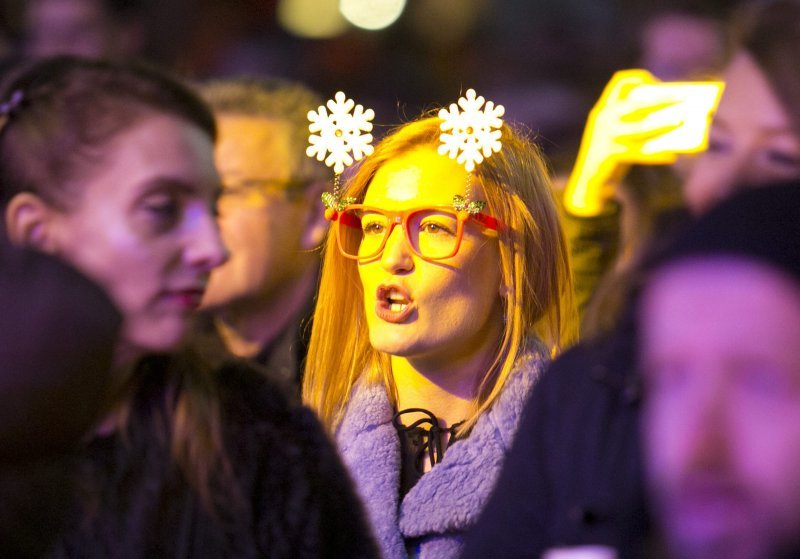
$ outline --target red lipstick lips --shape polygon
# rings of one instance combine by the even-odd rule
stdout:
[[[183,289],[170,292],[167,295],[170,300],[178,307],[185,310],[195,310],[200,306],[205,290],[201,288],[190,288],[188,289]]]
[[[413,303],[407,290],[401,286],[395,285],[380,285],[376,292],[376,300],[375,311],[377,316],[384,321],[391,323],[401,323],[405,321],[414,309]]]

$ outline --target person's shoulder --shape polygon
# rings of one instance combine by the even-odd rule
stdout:
[[[544,377],[555,377],[550,382],[569,383],[600,380],[604,377],[609,376],[609,371],[616,373],[624,374],[631,362],[632,340],[629,333],[620,326],[609,332],[584,340],[569,348],[555,358],[546,369]]]
[[[254,445],[262,449],[279,447],[278,453],[307,452],[316,452],[319,446],[329,444],[328,436],[316,415],[311,409],[301,403],[294,387],[273,377],[263,368],[247,360],[231,358],[219,366],[216,372],[216,379],[221,406],[222,420],[230,441],[245,447]]]
[[[560,416],[569,415],[575,411],[581,413],[594,406],[605,407],[614,404],[636,404],[638,396],[638,377],[633,356],[631,342],[625,332],[613,332],[599,338],[582,341],[556,357],[545,370],[537,386],[536,397],[539,406],[545,405],[548,410]]]
[[[320,489],[319,483],[337,484],[332,480],[341,474],[342,470],[334,445],[315,413],[296,398],[288,395],[278,382],[264,375],[258,366],[243,360],[229,360],[218,369],[218,388],[220,397],[223,433],[226,449],[242,480],[254,480],[266,475],[267,479],[284,486],[286,491],[311,491],[328,494],[336,488]]]
[[[601,351],[593,344],[584,342],[580,342],[559,354],[551,361],[546,369],[545,376],[552,376],[557,375],[561,378],[575,376],[585,376],[586,369],[586,365],[597,361]]]

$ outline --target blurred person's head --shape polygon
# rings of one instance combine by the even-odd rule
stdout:
[[[642,432],[647,482],[657,523],[674,557],[685,559],[758,559],[778,556],[788,548],[800,549],[800,362],[800,210],[800,186],[793,184],[739,193],[714,208],[687,231],[653,269],[638,305],[640,363],[645,389]]]
[[[24,54],[36,58],[58,55],[73,55],[108,58],[125,58],[140,55],[144,45],[142,14],[139,0],[28,0],[25,4],[24,20],[25,30]]]
[[[36,63],[21,71],[1,92],[4,124],[0,130],[0,193],[6,234],[13,241],[60,257],[103,286],[123,315],[120,358],[174,349],[183,338],[193,311],[199,306],[211,269],[225,260],[213,213],[220,180],[213,164],[214,120],[206,106],[187,88],[166,75],[144,66],[107,63],[61,56]]]
[[[645,20],[640,31],[638,64],[663,81],[694,79],[718,70],[723,57],[724,39],[721,23],[713,17],[699,12],[677,9],[666,9],[657,11]]]
[[[218,220],[222,237],[230,253],[228,262],[213,272],[203,303],[204,307],[221,314],[258,314],[285,299],[304,281],[297,304],[304,305],[314,284],[319,261],[318,249],[327,228],[319,195],[332,176],[325,166],[305,155],[308,142],[308,111],[315,109],[323,102],[318,96],[300,84],[279,80],[232,79],[211,82],[201,86],[200,91],[215,113],[219,134],[215,155],[224,186],[219,201]]]
[[[363,160],[342,193],[356,202],[335,215],[336,222],[327,240],[303,389],[304,397],[332,429],[358,380],[383,384],[390,395],[397,392],[391,365],[401,361],[433,373],[451,372],[477,362],[475,377],[465,379],[475,403],[473,414],[466,420],[465,429],[496,401],[527,342],[538,337],[554,352],[570,340],[573,327],[570,272],[567,250],[545,164],[536,146],[506,123],[502,128],[502,149],[481,162],[471,174],[471,196],[487,204],[477,215],[453,208],[453,195],[466,196],[469,175],[459,163],[438,152],[442,120],[436,116],[404,124],[377,144],[374,152]]]
[[[734,47],[723,75],[726,85],[711,128],[708,150],[696,157],[684,187],[684,194],[690,208],[695,213],[703,211],[732,192],[742,188],[800,176],[800,71],[796,62],[800,53],[800,3],[796,0],[766,0],[746,3],[734,22]]]

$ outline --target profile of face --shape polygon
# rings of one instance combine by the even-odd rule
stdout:
[[[501,275],[497,237],[490,235],[479,223],[469,220],[464,223],[460,248],[455,255],[439,260],[427,260],[414,252],[401,225],[393,228],[382,251],[377,257],[359,262],[358,271],[361,282],[370,342],[375,349],[396,356],[419,360],[440,367],[461,359],[467,359],[476,351],[499,337],[502,326],[500,299]],[[363,205],[391,211],[400,211],[423,207],[452,206],[453,195],[464,195],[467,176],[463,167],[448,157],[439,155],[434,148],[421,147],[389,160],[378,169],[366,192]],[[456,232],[436,219],[430,222],[409,220],[410,234],[416,238],[424,230],[436,235],[451,236]],[[472,198],[480,199],[483,194],[478,184],[472,186]]]
[[[643,441],[647,481],[657,519],[676,557],[691,559],[755,559],[773,556],[780,546],[796,545],[800,539],[800,352],[800,286],[767,265],[740,258],[724,257],[702,260],[685,260],[659,271],[645,293],[641,309],[641,362],[645,384],[643,419]]]
[[[204,307],[213,309],[229,305],[256,303],[273,299],[288,285],[310,268],[316,256],[312,251],[323,239],[325,227],[318,190],[311,191],[306,184],[293,182],[297,175],[292,163],[298,157],[292,150],[289,123],[278,119],[223,114],[217,116],[219,135],[215,153],[216,162],[223,181],[223,190],[220,198],[218,223],[223,240],[230,253],[230,259],[213,273],[203,303]]]
[[[735,54],[724,73],[726,85],[710,130],[708,149],[696,158],[684,187],[684,196],[691,210],[700,214],[718,201],[744,186],[750,186],[800,177],[800,139],[793,128],[788,114],[753,57],[747,51],[741,50]]]
[[[224,261],[226,256],[212,212],[220,181],[213,163],[213,140],[197,126],[176,117],[151,113],[107,143],[98,167],[85,173],[66,209],[57,208],[28,193],[18,194],[9,204],[11,236],[58,255],[104,287],[123,315],[120,347],[124,354],[172,350],[183,338],[193,311],[199,306],[211,269]]]

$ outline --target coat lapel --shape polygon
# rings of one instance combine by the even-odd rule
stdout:
[[[526,398],[539,375],[542,361],[539,357],[528,354],[522,358],[507,382],[500,397],[492,408],[481,416],[468,437],[454,443],[448,448],[443,460],[421,478],[419,482],[410,490],[400,507],[400,530],[405,537],[421,537],[432,534],[460,533],[475,523],[480,512],[485,505],[493,488],[516,430]]]

